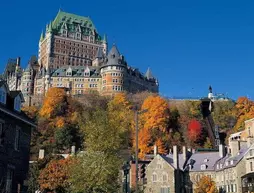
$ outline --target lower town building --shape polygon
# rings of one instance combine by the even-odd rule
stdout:
[[[254,118],[245,122],[246,126],[244,131],[233,134],[229,136],[228,148],[221,144],[218,150],[202,151],[186,151],[186,147],[184,147],[181,155],[176,150],[176,146],[174,149],[173,154],[165,155],[156,155],[152,161],[147,165],[146,172],[147,183],[145,186],[145,192],[150,193],[160,192],[164,193],[175,192],[194,192],[196,185],[203,176],[207,176],[216,182],[217,189],[221,192],[226,192],[231,193],[236,192],[241,193],[254,192],[254,138],[252,134],[254,131]]]
[[[24,189],[24,182],[27,176],[28,171],[29,159],[30,146],[31,132],[32,128],[36,126],[34,124],[21,110],[21,103],[25,101],[20,91],[10,91],[6,82],[0,79],[0,192],[10,193],[15,192],[22,192]]]

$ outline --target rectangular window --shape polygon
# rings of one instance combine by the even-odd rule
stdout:
[[[250,162],[250,171],[253,171],[253,164],[254,163]]]
[[[15,138],[14,148],[17,152],[19,150],[20,146],[20,128],[18,127],[16,127]]]

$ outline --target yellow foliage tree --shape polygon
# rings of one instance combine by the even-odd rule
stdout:
[[[25,113],[29,118],[34,119],[35,119],[37,115],[39,110],[38,111],[38,107],[34,106],[23,106],[22,109],[23,113],[24,111]]]
[[[118,128],[119,131],[122,139],[124,140],[122,149],[123,148],[127,148],[132,145],[131,144],[131,124],[134,117],[132,109],[131,111],[132,106],[128,100],[126,94],[124,93],[120,93],[115,95],[113,99],[108,103],[108,107],[107,109],[109,121],[111,126],[114,127]]]
[[[244,121],[248,120],[249,119],[254,118],[254,102],[250,100],[246,97],[239,97],[236,103],[235,108],[235,112],[234,112],[236,116],[237,120],[235,127],[234,126],[235,131],[243,130],[244,128]]]
[[[50,88],[46,94],[42,107],[39,113],[40,116],[46,118],[52,118],[58,115],[64,114],[63,109],[64,111],[64,107],[66,104],[67,100],[67,96],[65,90],[61,88]]]
[[[194,191],[196,193],[218,193],[218,191],[216,187],[216,183],[209,177],[208,176],[204,176],[197,182],[196,183],[196,187]]]

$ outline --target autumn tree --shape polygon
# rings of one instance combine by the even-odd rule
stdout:
[[[196,187],[194,191],[196,193],[218,193],[218,191],[215,183],[211,178],[207,176],[203,176],[197,183],[196,181]]]
[[[204,148],[208,149],[212,149],[213,147],[213,146],[210,139],[207,137],[204,145]]]
[[[140,115],[139,136],[139,146],[140,152],[139,156],[142,158],[146,154],[150,152],[157,141],[161,141],[164,145],[165,141],[167,141],[167,137],[163,137],[169,133],[169,121],[170,113],[169,106],[166,100],[162,98],[159,96],[150,96],[145,99],[141,109],[141,111],[145,110],[146,112]],[[159,153],[163,153],[165,152],[165,148],[159,148]],[[135,143],[135,139],[134,137],[134,141]]]
[[[41,117],[48,118],[52,118],[60,115],[64,115],[66,111],[67,101],[67,95],[64,89],[52,87],[52,88],[49,89],[46,94],[46,97],[44,98],[43,105],[39,113]]]
[[[51,160],[44,169],[41,170],[38,181],[40,186],[40,189],[44,191],[52,191],[56,193],[63,193],[68,192],[68,189],[70,185],[68,181],[69,176],[68,169],[69,166],[71,161],[70,158],[66,158],[68,159],[55,160]]]
[[[189,122],[188,127],[188,138],[192,141],[194,142],[198,140],[201,134],[202,128],[202,127],[199,121],[198,121],[194,119],[193,119]]]
[[[123,148],[127,148],[131,146],[131,124],[133,120],[134,116],[134,114],[132,110],[132,106],[128,100],[126,94],[124,93],[120,93],[115,95],[113,99],[109,101],[107,110],[108,114],[108,118],[112,127],[117,127],[121,136],[122,139],[124,139],[123,146]]]
[[[234,128],[236,132],[237,131],[245,129],[244,128],[244,121],[245,121],[254,117],[254,102],[250,100],[246,97],[239,97],[237,101],[236,100],[235,110],[234,112],[237,119],[237,121]]]
[[[24,106],[23,105],[22,110],[27,116],[33,120],[35,120],[38,114],[39,108],[36,106]]]

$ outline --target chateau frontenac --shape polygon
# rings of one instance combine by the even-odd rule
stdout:
[[[16,60],[12,59],[9,60],[2,78],[6,80],[11,90],[21,90],[26,101],[29,97],[36,96],[44,96],[47,91],[50,87],[58,87],[65,88],[71,95],[80,95],[93,92],[96,92],[102,95],[113,95],[120,92],[129,92],[134,93],[142,91],[158,92],[159,82],[152,74],[149,68],[144,75],[139,70],[128,65],[124,57],[118,50],[116,45],[112,46],[109,51],[106,35],[102,37],[97,31],[94,25],[89,17],[84,17],[64,12],[60,10],[55,19],[47,24],[45,32],[42,32],[39,42],[38,61],[35,56],[31,57],[30,61],[25,69],[21,69],[20,62],[20,57]]]

